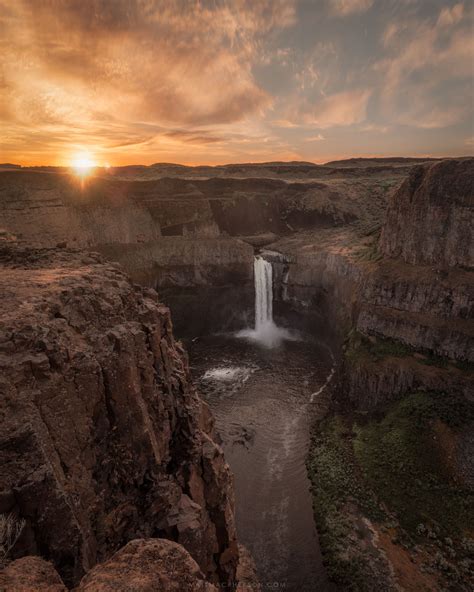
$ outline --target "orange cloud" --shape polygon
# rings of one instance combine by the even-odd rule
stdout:
[[[188,144],[192,137],[194,142],[209,143],[211,136],[192,131],[194,127],[236,122],[256,113],[261,113],[271,105],[272,99],[253,78],[252,67],[264,35],[275,29],[290,26],[294,21],[294,3],[281,0],[238,0],[234,3],[183,3],[180,7],[165,0],[143,2],[139,0],[20,0],[14,4],[0,0],[0,71],[3,103],[0,112],[10,143],[16,142],[19,149],[29,150],[32,133],[53,143],[55,138],[60,149],[64,134],[70,134],[71,142],[89,143],[98,141],[102,148],[130,145],[150,141],[157,135],[152,126],[169,127],[186,126],[192,129],[187,136],[173,136]],[[141,124],[151,124],[145,131]]]
[[[363,122],[366,118],[367,112],[367,105],[371,94],[371,90],[358,89],[360,90],[345,91],[328,96],[309,108],[304,114],[304,119],[306,123],[313,125],[319,128],[323,129],[335,126],[344,126],[351,125]]]
[[[367,11],[373,4],[375,0],[330,0],[331,9],[333,13],[339,16],[346,16],[354,13]]]
[[[473,56],[472,21],[473,9],[468,2],[457,0],[442,8],[437,3],[403,0],[376,3],[371,0],[323,0],[319,3],[279,0],[0,0],[0,160],[28,164],[66,164],[74,152],[89,151],[99,161],[114,164],[176,161],[190,164],[256,160],[313,159],[363,153],[411,152],[415,143],[418,150],[465,153],[465,128],[460,132],[458,123],[469,122]]]

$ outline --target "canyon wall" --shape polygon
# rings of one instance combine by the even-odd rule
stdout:
[[[229,236],[242,237],[271,232],[281,236],[313,228],[342,225],[355,220],[370,218],[381,214],[385,207],[388,189],[405,177],[406,169],[394,168],[387,172],[382,166],[371,169],[327,169],[313,166],[315,178],[295,177],[291,174],[297,167],[279,167],[279,179],[262,177],[268,167],[247,167],[254,178],[231,177],[197,178],[160,176],[147,180],[125,176],[120,173],[100,173],[81,180],[66,171],[0,170],[0,197],[1,231],[38,246],[51,246],[65,242],[74,247],[91,247],[104,244],[133,244],[153,241],[162,236],[213,238]]]
[[[148,211],[132,200],[127,199],[119,183],[96,180],[91,184],[73,178],[69,175],[58,173],[17,172],[3,171],[0,175],[0,231],[26,241],[33,246],[54,246],[59,243],[65,243],[76,248],[85,248],[107,243],[136,243],[154,240],[160,236],[161,232]]]
[[[382,215],[390,191],[406,174],[409,163],[397,163],[380,166],[339,168],[314,165],[307,163],[240,165],[225,167],[182,167],[171,165],[158,165],[150,167],[126,167],[99,172],[87,179],[78,179],[67,170],[54,168],[0,170],[0,237],[39,247],[65,246],[99,251],[112,261],[118,261],[134,281],[159,290],[161,297],[172,309],[177,335],[184,337],[200,335],[210,331],[240,329],[253,324],[253,264],[254,246],[262,246],[281,237],[354,223],[369,226]]]
[[[352,327],[353,335],[346,346],[345,383],[341,388],[353,403],[363,408],[370,408],[417,388],[453,391],[469,394],[474,388],[469,366],[474,360],[474,315],[472,234],[474,159],[446,161],[414,168],[409,177],[391,198],[379,242],[377,230],[368,235],[354,228],[330,229],[308,236],[301,235],[282,240],[270,246],[288,257],[288,269],[283,281],[286,285],[277,291],[289,305],[305,310],[320,310],[343,338]]]
[[[437,161],[421,165],[416,160],[356,161],[320,167],[306,163],[274,163],[193,168],[164,165],[118,169],[112,174],[88,180],[82,187],[66,172],[0,171],[0,200],[4,233],[26,241],[51,246],[60,242],[97,249],[110,260],[118,261],[136,282],[157,288],[174,313],[178,334],[194,336],[217,330],[231,330],[252,324],[253,295],[252,276],[253,245],[265,246],[281,254],[284,260],[275,262],[275,312],[283,318],[296,310],[312,316],[311,329],[326,335],[335,332],[344,337],[351,328],[374,340],[398,342],[422,356],[451,359],[452,374],[460,370],[453,365],[472,362],[473,343],[471,282],[472,254],[472,159]],[[376,380],[381,399],[417,383],[408,375]],[[101,228],[83,221],[97,217]],[[418,371],[425,383],[427,371],[425,366]],[[78,239],[74,229],[80,226],[85,230]],[[128,228],[117,231],[125,219]]]
[[[235,534],[232,478],[220,448],[213,439],[212,417],[191,383],[186,354],[173,336],[169,311],[151,290],[133,285],[118,267],[105,262],[97,255],[62,249],[40,249],[3,245],[0,254],[2,280],[0,342],[0,376],[2,429],[0,447],[0,513],[13,513],[27,521],[14,551],[15,556],[38,554],[53,562],[67,585],[77,583],[83,574],[134,538],[154,537],[168,538],[182,545],[197,563],[207,581],[231,585],[235,580],[239,553]]]
[[[474,243],[472,234],[474,226],[474,176],[472,158],[463,160],[447,160],[428,166],[416,167],[390,202],[387,213],[387,221],[382,231],[380,246],[384,255],[391,257],[400,257],[406,262],[412,264],[431,264],[440,267],[462,266],[472,269],[474,260]]]
[[[196,337],[213,331],[234,330],[253,322],[253,270],[254,248],[247,243],[239,240],[223,237],[219,239],[178,237],[163,237],[150,243],[134,244],[111,244],[98,246],[97,250],[109,260],[119,262],[134,282],[157,289],[162,300],[171,306],[175,330],[182,337]]]

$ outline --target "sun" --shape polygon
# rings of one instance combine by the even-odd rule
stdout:
[[[97,165],[92,154],[87,152],[82,152],[73,157],[71,163],[72,167],[77,175],[83,177],[89,176],[93,170]]]

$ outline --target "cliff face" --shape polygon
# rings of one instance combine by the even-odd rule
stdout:
[[[390,257],[400,257],[409,264],[432,264],[438,267],[448,266],[464,266],[472,269],[474,260],[474,243],[473,239],[474,217],[474,159],[443,161],[432,165],[415,167],[400,189],[393,197],[387,212],[387,220],[381,235],[380,246],[383,253]]]
[[[131,244],[123,245],[111,244],[99,246],[98,250],[110,260],[119,262],[133,280],[143,285],[152,286],[156,288],[218,286],[253,283],[253,264],[254,252],[252,247],[247,243],[229,238],[215,239],[199,238],[164,237],[155,241],[143,244]]]
[[[147,209],[126,197],[120,183],[105,183],[100,180],[91,185],[85,184],[64,174],[56,174],[25,172],[19,173],[5,171],[0,173],[0,230],[26,240],[29,245],[50,247],[63,242],[78,248],[89,247],[107,243],[132,243],[155,240],[162,234]]]
[[[301,163],[220,167],[177,167],[162,165],[101,171],[81,181],[65,169],[0,170],[0,240],[5,237],[39,247],[64,246],[97,250],[113,261],[119,261],[133,280],[158,290],[172,310],[179,336],[196,336],[210,331],[239,329],[253,322],[253,245],[264,245],[282,236],[329,227],[340,227],[349,222],[369,224],[383,213],[390,189],[406,176],[408,168],[395,162],[381,166],[348,168],[324,167]]]
[[[363,408],[370,408],[417,388],[453,391],[468,394],[474,387],[467,365],[474,361],[474,322],[472,217],[473,213],[473,159],[457,161],[446,161],[415,168],[409,178],[392,197],[379,243],[376,232],[367,236],[354,229],[328,231],[281,241],[271,247],[288,255],[290,261],[282,292],[291,304],[307,310],[322,310],[326,319],[344,335],[351,328],[361,335],[349,345],[344,367],[344,391],[353,403]]]
[[[208,179],[160,178],[153,180],[127,180],[110,175],[96,176],[81,181],[67,172],[0,171],[0,200],[1,230],[23,239],[36,246],[53,246],[63,241],[74,247],[88,247],[111,243],[132,244],[154,241],[161,236],[212,238],[223,236],[246,236],[271,232],[282,234],[313,227],[339,225],[366,215],[369,209],[379,210],[384,207],[386,187],[401,178],[401,173],[394,171],[392,176],[381,183],[379,177],[372,178],[369,173],[362,173],[362,179],[354,183],[346,183],[346,170],[323,183],[314,181],[288,182],[282,179],[248,178],[212,178]],[[364,198],[367,187],[371,195],[370,203]]]
[[[0,327],[0,376],[2,427],[0,447],[1,512],[13,512],[26,519],[26,526],[16,549],[17,554],[37,553],[52,560],[67,584],[75,583],[85,572],[135,537],[164,537],[179,542],[189,551],[208,580],[229,583],[234,580],[238,554],[234,527],[232,479],[220,448],[212,440],[212,421],[207,407],[199,398],[190,381],[186,354],[173,337],[169,310],[158,302],[155,291],[135,287],[116,266],[104,263],[99,256],[70,251],[1,248],[2,302],[3,316]]]

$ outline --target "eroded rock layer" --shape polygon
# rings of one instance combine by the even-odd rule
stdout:
[[[381,249],[384,254],[393,257],[400,257],[409,264],[432,264],[438,267],[447,266],[464,266],[472,269],[474,258],[474,243],[472,234],[474,226],[474,159],[448,160],[427,166],[421,166],[414,168],[399,190],[393,197],[387,212],[387,221],[381,235]]]
[[[173,336],[169,310],[158,301],[155,291],[133,286],[121,270],[97,256],[52,249],[3,248],[0,252],[2,284],[1,299],[3,315],[0,327],[0,376],[2,429],[0,445],[0,512],[13,512],[27,521],[14,552],[18,555],[38,554],[53,562],[67,585],[78,582],[84,573],[135,537],[163,537],[177,541],[187,549],[208,581],[234,582],[238,555],[234,523],[232,478],[221,450],[212,439],[212,418],[190,382],[187,356]]]
[[[416,388],[434,389],[468,395],[474,387],[470,365],[474,360],[474,298],[472,289],[474,260],[472,235],[474,159],[444,161],[415,168],[391,199],[385,224],[380,228],[364,233],[355,228],[329,229],[316,233],[295,235],[270,246],[286,256],[286,269],[277,292],[290,305],[309,311],[319,311],[324,321],[329,319],[343,336],[352,328],[353,334],[346,348],[343,391],[355,406],[366,409],[399,397]]]

